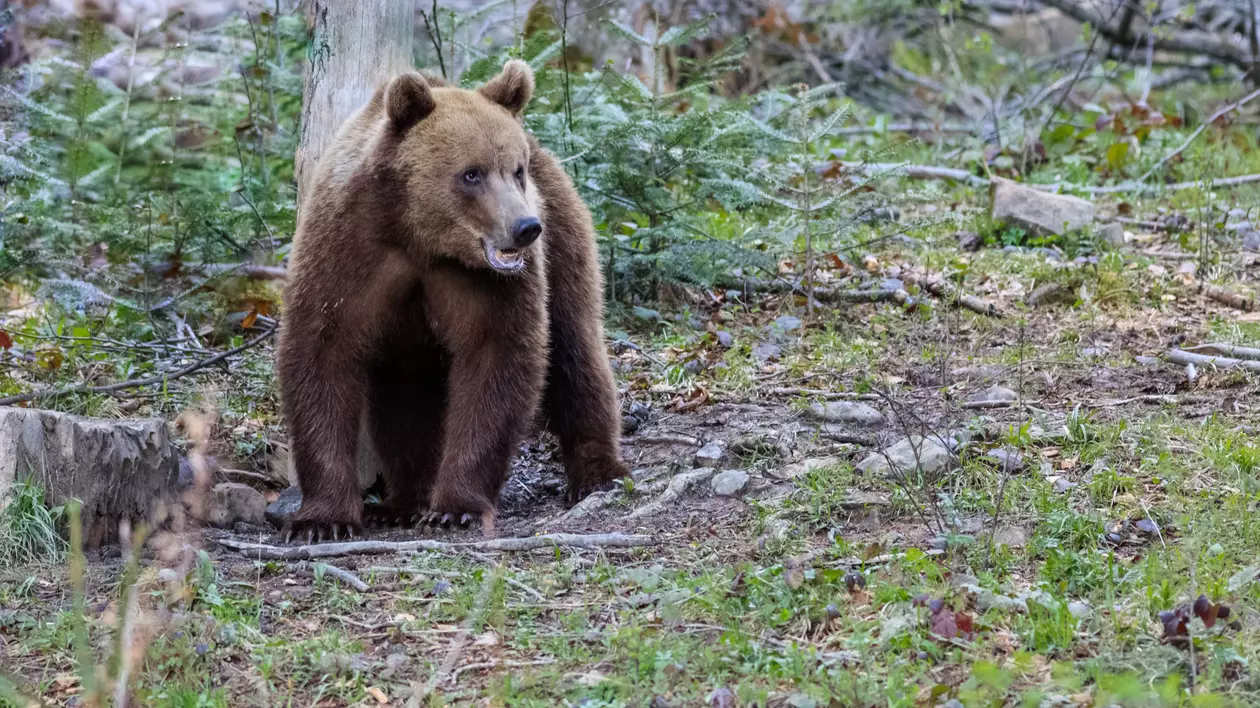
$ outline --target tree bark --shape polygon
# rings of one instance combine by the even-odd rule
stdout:
[[[308,0],[307,16],[313,35],[306,75],[299,147],[294,158],[299,204],[316,172],[316,164],[342,123],[370,99],[378,85],[402,72],[413,68],[412,44],[414,32],[415,0]]]

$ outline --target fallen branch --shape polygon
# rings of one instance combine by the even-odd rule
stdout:
[[[302,560],[359,555],[380,555],[432,551],[445,553],[478,552],[482,553],[527,551],[548,548],[631,548],[657,545],[659,541],[652,536],[615,533],[589,535],[557,533],[528,537],[496,539],[486,541],[453,543],[426,539],[400,542],[382,541],[356,541],[295,546],[290,547],[238,541],[234,539],[219,539],[218,543],[228,549],[237,551],[248,557],[272,560]]]
[[[624,439],[624,442],[631,444],[648,445],[656,444],[673,445],[700,446],[703,443],[697,438],[682,434],[667,434],[646,435],[635,437],[631,436]]]
[[[953,286],[938,278],[927,278],[919,279],[906,277],[907,281],[916,284],[934,296],[951,301],[964,308],[982,315],[1001,318],[1002,316],[996,305],[973,295],[959,293]]]
[[[1240,46],[1231,42],[1212,32],[1180,29],[1169,32],[1150,33],[1153,50],[1211,57],[1230,64],[1245,72],[1252,70],[1252,57]],[[1043,4],[1058,10],[1080,22],[1088,24],[1112,43],[1124,46],[1133,43],[1127,28],[1113,24],[1102,12],[1084,4],[1079,4],[1073,0],[1043,0]]]
[[[813,294],[815,299],[821,302],[830,303],[842,302],[852,303],[894,302],[904,305],[909,304],[911,300],[909,293],[901,288],[883,288],[863,290],[835,290],[827,288],[815,288]]]
[[[1142,183],[1161,168],[1170,160],[1184,152],[1190,145],[1205,129],[1223,116],[1239,109],[1251,101],[1260,96],[1260,88],[1239,100],[1220,109],[1205,121],[1178,147],[1163,157],[1153,166],[1138,178],[1137,182]]]
[[[450,681],[453,684],[457,683],[460,675],[465,672],[470,671],[477,671],[485,669],[506,668],[517,668],[548,665],[555,663],[555,658],[547,658],[545,659],[523,661],[503,661],[481,662],[467,664],[459,667],[451,674]]]
[[[1156,394],[1146,394],[1120,399],[1107,400],[1084,403],[1088,407],[1095,408],[1119,406],[1134,403],[1140,403],[1174,405],[1209,402],[1212,398],[1205,396],[1188,396],[1180,397],[1172,395]]]
[[[938,179],[954,181],[977,187],[987,187],[990,181],[963,169],[901,163],[865,163],[847,162],[842,165],[847,169],[858,170],[868,177],[893,174],[913,179]]]
[[[875,401],[884,400],[877,394],[863,394],[851,392],[830,391],[818,389],[787,387],[773,387],[766,390],[767,394],[774,396],[806,396],[820,398],[827,400],[844,400]]]
[[[1204,283],[1200,285],[1200,292],[1210,299],[1214,300],[1232,308],[1249,312],[1256,309],[1256,302],[1252,298],[1212,284]]]
[[[981,400],[979,401],[968,401],[960,404],[960,408],[969,410],[984,409],[989,409],[1008,408],[1017,405],[1018,401],[994,400]]]
[[[313,565],[317,571],[331,576],[360,592],[366,592],[371,589],[366,583],[352,573],[338,567],[324,563],[317,563]]]
[[[1260,182],[1260,173],[1204,180],[1196,180],[1165,184],[1149,184],[1132,181],[1110,186],[1094,186],[1060,182],[1051,184],[1021,183],[1026,187],[1052,193],[1073,192],[1094,195],[1141,192],[1171,192],[1197,188],[1214,189],[1233,187]],[[990,180],[961,169],[923,165],[900,165],[892,163],[845,163],[846,167],[861,171],[868,177],[895,173],[899,176],[914,179],[942,179],[962,182],[971,186],[982,188],[989,186]]]
[[[1241,359],[1260,360],[1260,349],[1240,346],[1228,343],[1208,343],[1205,344],[1187,347],[1182,347],[1184,351],[1200,354],[1212,354]]]
[[[136,379],[100,386],[77,385],[58,389],[51,388],[0,398],[0,405],[11,405],[46,398],[79,393],[110,393],[127,389],[159,384],[164,385],[172,381],[218,363],[235,355],[254,347],[273,336],[279,328],[273,327],[263,333],[239,346],[225,351],[211,357],[195,362],[173,372],[140,379]]]
[[[1179,349],[1172,349],[1165,356],[1166,360],[1174,364],[1183,365],[1210,366],[1219,369],[1230,369],[1241,368],[1251,371],[1260,372],[1260,361],[1208,355],[1198,354]]]

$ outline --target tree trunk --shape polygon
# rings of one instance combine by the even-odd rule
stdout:
[[[343,122],[368,101],[379,84],[413,67],[412,40],[414,32],[415,0],[309,0],[307,10],[308,21],[312,27],[313,37],[306,75],[300,141],[295,157],[295,172],[298,185],[298,204],[315,174],[318,160]]]

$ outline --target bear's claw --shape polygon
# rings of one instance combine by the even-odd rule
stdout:
[[[284,525],[280,532],[280,541],[284,544],[291,544],[294,540],[306,545],[328,541],[339,541],[343,539],[349,540],[362,535],[362,528],[353,524],[337,523],[331,523],[319,521],[290,521]]]

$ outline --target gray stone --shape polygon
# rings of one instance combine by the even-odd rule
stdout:
[[[959,250],[971,252],[977,251],[984,245],[984,239],[977,233],[973,231],[960,231],[954,234],[958,242]]]
[[[1105,242],[1113,246],[1122,246],[1125,242],[1125,236],[1123,224],[1112,222],[1100,226],[1097,230],[1099,237]]]
[[[0,509],[6,504],[14,483],[27,480],[44,491],[46,503],[57,507],[74,498],[80,501],[85,542],[94,546],[113,537],[121,520],[150,523],[161,502],[174,498],[179,474],[179,455],[169,436],[166,422],[158,420],[99,420],[44,410],[0,407]]]
[[[1094,206],[1092,202],[1076,197],[1043,192],[1002,178],[994,178],[990,190],[992,217],[996,220],[1027,229],[1032,232],[1062,234],[1081,229],[1092,223],[1094,216]]]
[[[733,338],[729,331],[722,330],[716,331],[716,338],[720,346],[727,348],[731,347],[733,344]]]
[[[775,476],[785,479],[793,479],[811,472],[816,469],[837,465],[843,462],[842,458],[836,457],[827,457],[825,458],[811,458],[785,466],[778,471]]]
[[[912,473],[916,471],[929,476],[945,470],[954,460],[952,453],[937,441],[919,436],[914,436],[902,440],[881,453],[871,453],[858,464],[858,470],[869,475],[891,475],[894,468],[903,473]]]
[[[700,467],[714,467],[726,457],[726,447],[724,443],[717,441],[706,444],[695,453],[695,466]]]
[[[1075,619],[1087,619],[1092,613],[1092,608],[1087,603],[1079,601],[1072,601],[1067,604],[1069,612]]]
[[[759,363],[764,364],[771,360],[778,359],[781,355],[782,351],[780,347],[771,343],[760,343],[753,347],[752,353]]]
[[[776,330],[783,332],[791,332],[800,328],[802,324],[801,320],[797,317],[789,315],[784,315],[775,319],[770,328]]]
[[[1018,400],[1018,395],[1015,391],[997,384],[986,389],[971,396],[969,400],[973,402],[1013,402]]]
[[[831,401],[823,403],[813,403],[808,410],[810,417],[827,423],[845,424],[854,426],[871,427],[881,426],[885,423],[884,416],[878,410],[864,403],[853,401]]]
[[[720,472],[711,479],[711,485],[714,493],[720,496],[735,496],[741,493],[746,487],[749,481],[749,474],[742,470],[733,469]]]
[[[779,443],[773,433],[763,433],[753,432],[732,441],[729,450],[731,454],[739,457],[752,456],[767,457],[780,456],[786,452],[785,447]]]
[[[1012,549],[1016,549],[1024,547],[1027,543],[1029,538],[1029,531],[1023,527],[1015,526],[1002,526],[993,535],[993,542],[995,546],[999,546],[1004,545]]]
[[[661,322],[663,318],[660,312],[655,310],[638,306],[633,307],[633,315],[639,321],[653,324]]]
[[[240,483],[224,482],[213,486],[206,523],[218,528],[231,528],[238,522],[259,526],[265,522],[265,513],[267,505],[262,494],[251,487]]]
[[[992,381],[1002,374],[1004,370],[1003,367],[992,365],[971,365],[955,368],[950,373],[951,377],[957,381],[978,382],[987,383]]]
[[[1077,484],[1063,477],[1058,477],[1053,480],[1053,488],[1056,493],[1065,493],[1077,486]]]
[[[623,417],[622,422],[622,434],[625,435],[631,434],[638,430],[642,422],[635,416],[628,415]]]
[[[654,515],[670,511],[681,497],[693,488],[711,479],[716,471],[712,468],[699,468],[690,471],[677,474],[669,482],[666,488],[657,499],[627,514],[624,518],[635,518]]]
[[[302,507],[302,494],[300,488],[295,485],[285,489],[276,500],[266,506],[264,516],[267,522],[279,528],[294,514]]]
[[[999,469],[1011,473],[1018,473],[1024,470],[1025,466],[1025,462],[1022,456],[1018,451],[1008,448],[997,448],[989,452],[985,457],[989,460],[996,463]]]

